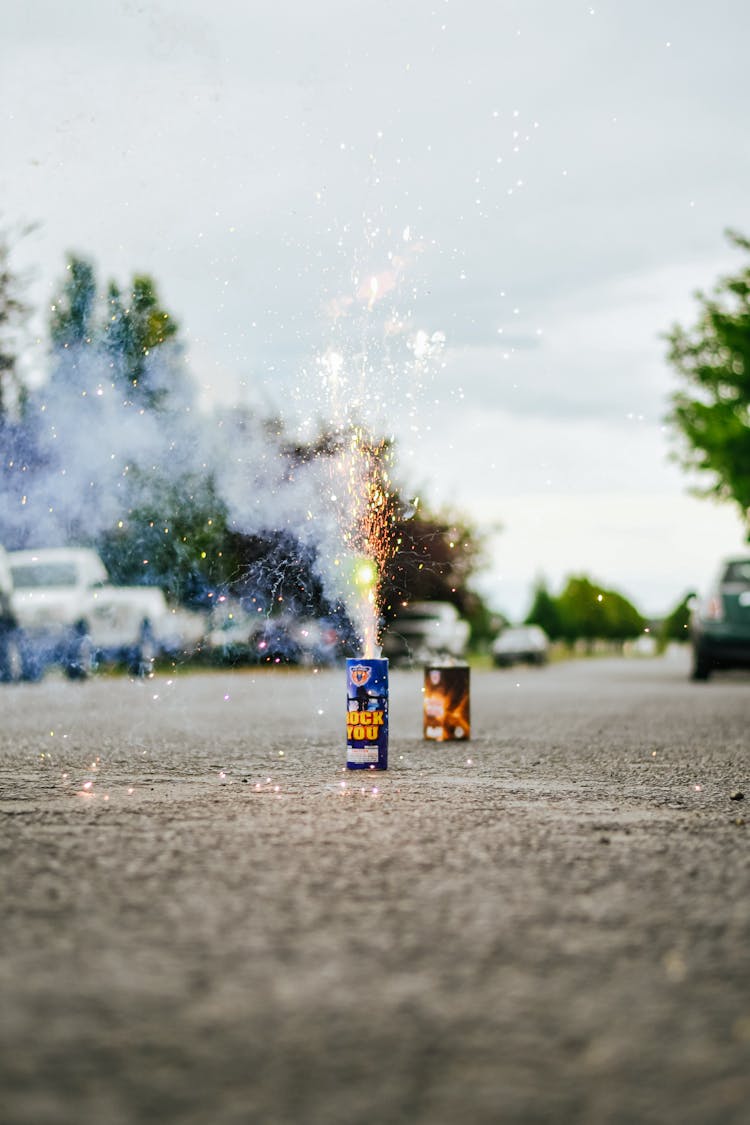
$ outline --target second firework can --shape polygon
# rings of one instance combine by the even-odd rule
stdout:
[[[388,660],[372,658],[348,658],[346,662],[347,684],[347,769],[386,770],[388,762]]]
[[[470,736],[470,682],[468,665],[457,664],[443,665],[432,664],[425,668],[423,696],[424,700],[423,731],[425,739],[435,741],[467,740]]]

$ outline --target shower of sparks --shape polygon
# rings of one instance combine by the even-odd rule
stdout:
[[[359,370],[355,379],[348,378],[343,356],[338,352],[329,351],[321,362],[327,405],[331,413],[330,422],[334,434],[335,451],[331,457],[329,449],[324,456],[330,487],[327,498],[338,528],[339,554],[331,560],[348,609],[359,632],[365,657],[378,655],[379,589],[393,550],[394,490],[389,471],[393,455],[392,444],[386,439],[376,440],[357,418],[359,414],[370,415],[370,399],[364,389],[354,390],[358,383],[374,380],[377,391],[371,395],[372,402],[381,402],[384,392],[369,368]]]
[[[308,522],[334,523],[335,547],[327,539],[319,560],[323,571],[342,600],[361,639],[363,657],[377,657],[383,586],[396,545],[394,533],[398,492],[391,475],[394,461],[394,417],[415,441],[421,432],[424,394],[429,377],[441,361],[446,338],[442,332],[425,330],[413,324],[411,312],[398,308],[399,295],[405,295],[402,282],[428,246],[407,225],[397,246],[378,245],[392,234],[378,223],[368,220],[365,229],[367,263],[359,263],[349,275],[350,287],[327,301],[329,327],[327,344],[318,353],[314,366],[303,370],[294,392],[299,411],[301,443],[317,432],[319,438],[318,463],[324,468],[327,485],[306,512]],[[408,293],[409,308],[417,291],[413,283]],[[406,456],[415,456],[411,445]]]
[[[378,655],[379,583],[392,553],[393,546],[390,478],[383,463],[387,451],[384,443],[371,445],[358,427],[353,430],[346,459],[347,471],[348,519],[343,531],[344,546],[353,559],[351,582],[357,614],[362,627],[363,655],[370,658]]]

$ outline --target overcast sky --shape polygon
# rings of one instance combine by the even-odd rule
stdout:
[[[14,0],[4,9],[0,61],[0,218],[5,226],[32,220],[40,225],[17,249],[16,265],[34,269],[33,297],[48,307],[69,250],[93,258],[102,281],[150,272],[188,339],[190,363],[205,403],[244,401],[291,410],[327,347],[356,351],[365,332],[370,363],[382,366],[386,421],[398,439],[400,473],[410,488],[469,512],[482,527],[497,527],[481,586],[497,607],[521,616],[538,574],[557,590],[567,573],[584,571],[631,596],[645,613],[668,610],[687,589],[706,585],[721,555],[741,548],[742,528],[733,510],[689,497],[687,479],[668,458],[671,442],[663,420],[675,381],[665,362],[664,331],[695,318],[694,294],[740,264],[723,233],[728,226],[750,234],[750,109],[746,69],[750,9],[744,0],[516,0],[318,0],[312,3],[181,0]],[[445,347],[418,379],[387,340],[394,309],[409,332],[444,333]],[[387,299],[388,319],[361,297],[373,276]],[[27,357],[32,369],[45,369],[41,343]]]

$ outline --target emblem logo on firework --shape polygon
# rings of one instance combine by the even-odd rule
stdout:
[[[362,664],[356,664],[349,669],[350,678],[353,684],[358,687],[365,685],[370,680],[372,673],[372,668]]]

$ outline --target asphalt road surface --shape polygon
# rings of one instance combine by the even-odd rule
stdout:
[[[688,683],[686,657],[582,661],[541,669],[473,673],[471,743],[430,745],[421,739],[421,673],[392,672],[390,770],[378,776],[344,772],[345,678],[341,669],[183,674],[140,682],[111,678],[77,684],[58,679],[0,689],[1,863],[0,1118],[5,1125],[128,1125],[147,1121],[190,1125],[414,1123],[746,1124],[750,1119],[750,851],[748,838],[750,677],[727,675],[699,685]]]

